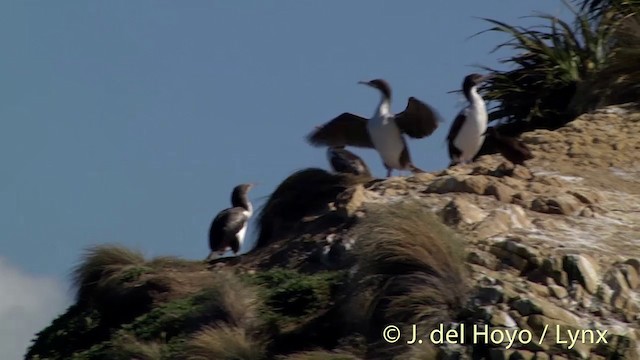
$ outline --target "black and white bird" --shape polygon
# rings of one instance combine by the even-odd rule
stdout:
[[[344,146],[333,146],[327,148],[327,156],[332,168],[335,172],[359,175],[371,176],[371,172],[365,162],[351,151],[345,149]]]
[[[470,104],[460,111],[454,121],[451,127],[447,138],[450,161],[450,166],[460,163],[464,164],[472,161],[483,145],[488,122],[488,116],[485,102],[478,92],[477,86],[490,77],[477,74],[470,74],[464,78],[463,85],[463,93]]]
[[[255,184],[241,184],[234,187],[231,197],[232,207],[220,211],[212,221],[209,232],[209,245],[211,252],[207,259],[210,260],[221,256],[230,248],[235,255],[240,249],[245,237],[249,220],[253,214],[253,208],[251,203],[248,198],[248,192]]]
[[[307,141],[314,146],[349,146],[376,149],[380,156],[387,171],[387,177],[391,176],[392,170],[409,170],[415,173],[424,171],[415,166],[412,162],[407,144],[403,134],[413,138],[423,138],[432,134],[438,126],[439,116],[434,109],[414,97],[410,97],[404,111],[395,115],[391,111],[391,89],[387,82],[381,78],[369,81],[362,81],[358,83],[378,89],[381,94],[380,102],[376,108],[373,116],[369,119],[351,113],[345,112],[323,125],[307,136]]]
[[[492,126],[493,127],[488,127],[485,133],[491,140],[496,149],[500,152],[502,156],[514,164],[522,165],[527,160],[533,159],[534,156],[526,144],[516,138],[507,136],[501,135],[496,128]]]

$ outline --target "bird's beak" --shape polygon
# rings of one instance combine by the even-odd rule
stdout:
[[[358,84],[367,85],[367,86],[371,86],[370,82],[368,81],[358,81]]]
[[[250,188],[252,188],[256,186],[256,185],[260,185],[259,184],[258,182],[254,182],[249,184],[250,186]]]

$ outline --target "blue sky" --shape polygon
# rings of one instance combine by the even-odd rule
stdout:
[[[212,217],[228,205],[231,188],[239,182],[261,182],[251,193],[253,200],[266,196],[291,172],[306,167],[328,168],[324,150],[307,145],[303,137],[316,126],[345,111],[371,116],[379,95],[371,89],[355,83],[360,80],[388,79],[394,91],[393,111],[401,111],[410,95],[434,105],[446,122],[430,138],[408,142],[416,165],[427,170],[439,170],[448,164],[444,139],[453,118],[463,104],[460,95],[446,93],[458,89],[464,76],[475,71],[474,64],[496,66],[501,54],[488,53],[505,37],[491,33],[468,39],[490,25],[475,17],[489,17],[517,24],[532,23],[518,18],[539,10],[556,15],[566,14],[561,1],[450,0],[446,1],[209,1],[22,1],[0,3],[0,69],[0,162],[3,166],[0,182],[0,259],[27,276],[46,277],[58,282],[68,296],[68,273],[87,246],[113,241],[141,250],[149,256],[174,255],[197,260],[207,257],[207,231]],[[385,173],[375,151],[356,149],[379,177]]]

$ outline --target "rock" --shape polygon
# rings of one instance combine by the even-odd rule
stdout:
[[[537,352],[536,351],[534,360],[550,360],[550,356],[546,353],[542,352]]]
[[[551,285],[550,284],[549,289],[552,295],[559,299],[562,299],[568,296],[568,294],[567,290],[563,287],[556,285]]]
[[[467,256],[467,260],[469,263],[478,265],[494,270],[496,269],[496,263],[495,258],[491,255],[487,253],[476,250],[470,250]]]
[[[473,229],[477,237],[483,239],[495,236],[496,235],[507,232],[509,231],[512,225],[512,220],[510,215],[506,212],[500,209],[495,209],[480,223],[476,224]]]
[[[568,215],[571,216],[579,213],[583,206],[573,196],[566,194],[561,194],[554,197],[541,196],[533,200],[531,204],[531,210],[542,213]]]
[[[568,193],[578,199],[578,200],[584,204],[591,205],[601,202],[602,198],[598,193],[594,192],[589,192],[582,190],[576,190],[574,191],[569,191]]]
[[[509,360],[533,360],[535,357],[535,353],[530,351],[522,350],[516,350],[509,358]]]
[[[540,298],[529,297],[531,298],[522,298],[515,301],[511,304],[511,307],[519,312],[523,316],[538,315],[543,315],[548,318],[557,320],[564,324],[577,327],[580,323],[580,319],[572,313],[560,307]]]
[[[502,302],[504,297],[503,290],[502,286],[496,285],[498,286],[488,286],[482,287],[478,289],[478,294],[476,297],[479,301],[481,305],[487,305],[496,304]]]
[[[594,217],[594,213],[591,207],[585,207],[580,213],[579,215],[583,217],[587,217],[591,218]]]
[[[359,184],[348,189],[337,196],[335,203],[336,211],[341,215],[345,217],[349,217],[354,216],[355,212],[360,209],[362,205],[366,199],[366,191],[363,185]]]
[[[533,248],[526,245],[520,242],[520,239],[508,239],[500,243],[500,246],[504,249],[517,255],[533,263],[537,266],[540,266],[542,262],[540,258],[539,252]]]
[[[514,191],[510,188],[498,182],[494,182],[487,186],[484,195],[493,195],[497,200],[508,203],[511,202]]]
[[[628,259],[623,263],[631,265],[636,271],[637,272],[640,274],[640,259]]]
[[[510,328],[515,327],[518,325],[515,321],[510,315],[503,311],[495,311],[492,315],[490,321],[491,325],[496,326]]]
[[[637,342],[624,335],[609,334],[607,337],[607,343],[601,342],[595,346],[593,350],[595,353],[603,356],[608,359],[639,359],[640,356]]]
[[[623,264],[620,269],[627,282],[627,285],[632,289],[636,289],[639,285],[640,287],[640,277],[637,271],[632,265],[628,264]]]
[[[455,192],[466,193],[472,193],[480,195],[484,194],[484,193],[489,181],[485,176],[463,176],[455,175],[453,176],[445,176],[437,179],[430,184],[425,191],[428,193],[439,193],[439,194]]]
[[[568,276],[563,270],[562,259],[557,257],[553,257],[551,258],[546,258],[542,260],[541,270],[543,274],[553,279],[555,283],[567,287],[569,284]]]
[[[625,277],[619,268],[615,267],[607,272],[603,278],[603,282],[611,288],[614,292],[614,293],[622,291],[628,291],[629,289],[628,283]]]
[[[548,287],[544,285],[538,284],[530,281],[529,286],[531,290],[535,295],[543,297],[547,297],[550,296],[550,291]]]
[[[622,290],[616,291],[614,290],[612,295],[611,297],[610,304],[615,308],[620,310],[625,309],[626,306],[627,308],[627,303],[629,302],[631,295],[629,291],[627,290]]]
[[[518,192],[512,196],[512,203],[516,205],[520,206],[524,208],[530,208],[534,197],[531,193],[527,192]]]
[[[579,302],[585,297],[586,291],[585,291],[583,286],[575,282],[573,282],[571,287],[569,293],[572,299],[573,299]]]
[[[537,314],[542,314],[542,309],[536,304],[529,299],[518,299],[511,304],[511,307],[516,310],[519,314],[523,316],[527,316]]]
[[[489,359],[492,360],[509,360],[511,354],[515,351],[511,350],[496,348],[491,348],[489,351]]]
[[[580,255],[571,254],[563,256],[563,269],[567,274],[570,281],[577,280],[590,294],[595,294],[598,288],[598,267],[593,259],[586,255]]]
[[[516,165],[513,170],[511,176],[517,178],[527,180],[534,178],[531,172],[527,167],[519,165]]]
[[[508,251],[498,246],[493,246],[490,250],[492,254],[493,254],[500,260],[505,264],[511,266],[520,271],[526,268],[528,263],[526,259],[521,257],[514,253]]]
[[[487,217],[487,213],[471,203],[461,198],[454,198],[439,212],[447,225],[457,225],[461,223],[468,224],[473,224],[481,221]]]

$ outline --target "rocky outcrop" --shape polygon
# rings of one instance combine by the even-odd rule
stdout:
[[[516,342],[507,349],[504,344],[485,344],[484,350],[490,359],[500,359],[627,358],[640,358],[640,187],[640,139],[640,117],[621,108],[608,108],[592,114],[585,115],[557,131],[536,131],[522,136],[536,155],[526,166],[514,166],[498,155],[484,156],[471,165],[454,167],[437,173],[420,174],[406,178],[396,177],[354,187],[338,197],[334,205],[340,215],[346,218],[364,216],[367,203],[402,201],[407,198],[418,198],[448,225],[466,236],[469,242],[467,259],[474,282],[478,284],[471,311],[474,315],[470,324],[488,324],[491,328],[527,331],[534,337],[530,342]],[[348,253],[349,244],[358,240],[348,237],[348,228],[320,239],[324,263],[331,263],[330,257],[339,242],[340,254]],[[573,345],[562,343],[571,331],[590,336],[597,331],[606,331],[606,343],[597,337]],[[447,354],[469,354],[457,347],[443,351]]]
[[[212,264],[152,261],[134,269],[139,276],[170,276],[170,290],[153,297],[155,306],[164,310],[143,316],[126,327],[147,335],[152,322],[157,347],[179,349],[180,341],[165,343],[166,327],[180,317],[173,312],[183,311],[185,331],[193,331],[212,320],[210,311],[203,307],[196,320],[190,312],[203,302],[198,293],[218,271],[228,268],[259,283],[269,296],[264,329],[274,353],[310,350],[303,344],[365,356],[379,342],[380,333],[370,334],[372,322],[389,320],[366,306],[373,299],[381,296],[380,288],[395,296],[419,286],[426,293],[402,303],[409,319],[416,311],[428,317],[451,308],[418,309],[433,304],[430,296],[441,295],[442,284],[465,284],[464,288],[448,298],[464,298],[456,317],[441,325],[449,330],[470,329],[461,336],[465,342],[438,344],[439,359],[640,359],[640,156],[640,115],[621,107],[612,107],[582,116],[558,131],[534,131],[522,137],[536,157],[524,166],[514,166],[499,155],[482,156],[471,165],[453,167],[439,172],[384,179],[356,178],[334,174],[320,169],[306,169],[293,174],[276,189],[259,217],[260,234],[257,248],[241,257],[217,260]],[[393,265],[369,279],[357,276],[364,266],[355,253],[369,229],[354,230],[366,220],[375,219],[374,205],[384,204],[385,215],[395,203],[414,200],[408,214],[427,209],[464,238],[465,252],[450,258],[432,254],[452,254],[456,251],[434,252],[420,240],[422,234],[454,241],[452,231],[438,237],[438,229],[429,232],[414,224],[426,225],[427,230],[441,225],[436,218],[427,224],[423,215],[401,231],[416,241],[393,253],[396,237],[368,265],[388,257]],[[40,335],[33,354],[48,354],[64,348],[75,335],[83,339],[85,352],[103,352],[118,343],[111,336],[113,323],[98,327],[101,338],[96,340],[93,308],[71,310]],[[444,258],[445,267],[404,266],[407,255],[416,253],[428,265]],[[454,279],[422,276],[430,271],[439,275],[454,273],[460,275]],[[370,232],[385,230],[386,219],[371,228]],[[406,281],[389,286],[393,277]],[[375,238],[372,248],[380,245],[381,238]],[[427,350],[418,349],[423,359]],[[401,217],[395,213],[389,221]]]

